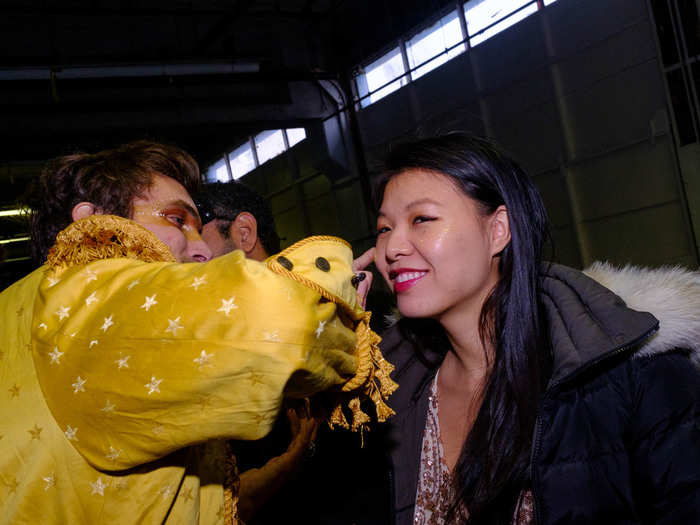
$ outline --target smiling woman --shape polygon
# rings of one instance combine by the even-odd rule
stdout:
[[[402,319],[383,335],[383,350],[396,367],[393,377],[401,386],[392,403],[398,415],[388,426],[396,523],[544,524],[567,523],[628,522],[697,522],[700,505],[700,453],[695,445],[700,418],[700,376],[687,355],[700,353],[695,332],[700,329],[700,319],[696,314],[679,323],[652,298],[660,291],[680,302],[669,311],[692,311],[700,296],[698,285],[673,287],[666,270],[655,271],[655,280],[599,266],[594,275],[622,295],[619,281],[632,279],[635,310],[628,308],[619,297],[579,271],[541,262],[542,246],[548,235],[546,212],[537,190],[519,165],[487,140],[456,133],[398,146],[390,152],[380,186],[375,265],[395,294]],[[660,324],[647,310],[671,322]],[[678,350],[678,337],[684,338],[686,348]],[[700,282],[699,277],[688,274],[689,282]]]

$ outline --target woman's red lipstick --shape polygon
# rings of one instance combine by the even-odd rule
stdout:
[[[393,281],[394,285],[394,291],[397,293],[402,293],[414,286],[419,280],[427,274],[427,272],[422,270],[408,269],[401,269],[390,272],[390,277]]]

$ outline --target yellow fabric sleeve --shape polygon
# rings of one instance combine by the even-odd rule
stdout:
[[[356,336],[350,322],[339,315],[339,305],[322,297],[318,291],[270,270],[265,264],[245,259],[241,251],[204,263],[148,263],[126,258],[99,260],[84,265],[48,270],[35,303],[33,322],[33,354],[39,381],[50,410],[67,438],[93,467],[105,470],[121,470],[149,462],[185,446],[219,438],[258,439],[269,431],[285,395],[306,396],[344,383],[356,371]],[[331,270],[320,269],[324,285],[355,307],[354,289],[350,286],[352,254],[348,246],[339,239],[320,241],[313,251],[314,258],[324,257]],[[306,266],[318,265],[313,257]]]

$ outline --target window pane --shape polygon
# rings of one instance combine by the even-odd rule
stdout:
[[[267,161],[283,152],[285,149],[282,129],[265,131],[255,136],[255,143],[259,164],[262,164]]]
[[[544,0],[544,5],[546,6],[551,4],[557,1],[558,0]]]
[[[255,162],[251,148],[249,143],[247,142],[240,146],[230,153],[229,157],[234,180],[237,179],[255,169]]]
[[[651,4],[653,11],[660,47],[663,62],[665,66],[670,66],[679,62],[679,57],[675,39],[673,26],[667,0],[653,0]]]
[[[229,176],[224,159],[222,159],[208,168],[206,175],[206,182],[225,182],[229,180]]]
[[[360,92],[360,96],[370,93],[381,86],[405,73],[401,50],[397,47],[365,68],[364,76],[366,83],[367,92],[364,93]],[[364,107],[380,99],[403,86],[407,81],[405,76],[400,79],[386,86],[362,101],[362,106]]]
[[[465,51],[465,45],[461,44],[445,54],[445,50],[455,45],[464,39],[458,17],[456,12],[452,12],[430,27],[422,31],[410,39],[407,43],[407,53],[410,66],[412,70],[412,78],[416,79],[457,55]],[[414,70],[412,69],[434,57],[437,57]]]
[[[292,128],[286,130],[288,142],[290,148],[306,138],[306,133],[304,128]]]
[[[532,0],[473,0],[464,5],[468,34],[477,36],[470,38],[471,45],[475,46],[516,23],[537,11],[537,3]],[[508,17],[510,13],[527,4],[531,5]],[[502,19],[502,21],[480,33],[485,28]]]

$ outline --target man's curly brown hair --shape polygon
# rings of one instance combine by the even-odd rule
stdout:
[[[94,153],[77,153],[52,159],[46,164],[41,173],[33,182],[25,199],[25,205],[30,209],[29,218],[32,258],[36,265],[42,264],[58,233],[72,222],[72,211],[75,205],[81,202],[91,202],[100,213],[130,218],[132,214],[132,201],[141,196],[151,187],[155,175],[160,174],[171,178],[182,184],[192,196],[199,190],[201,182],[198,164],[188,153],[178,147],[149,141],[136,141],[115,148]]]

